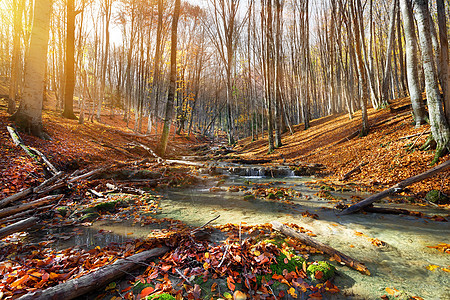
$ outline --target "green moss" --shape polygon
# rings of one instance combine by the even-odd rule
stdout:
[[[88,213],[82,216],[80,219],[81,222],[88,222],[92,221],[96,219],[100,216],[99,214],[95,212],[90,212],[92,213]]]
[[[164,293],[162,294],[150,296],[148,296],[144,299],[149,300],[157,299],[160,300],[176,300],[176,298],[171,295],[167,293]]]
[[[450,202],[450,199],[444,194],[437,190],[431,190],[431,191],[427,193],[425,198],[430,202],[435,203],[442,204],[446,204]]]
[[[60,215],[65,216],[68,214],[68,208],[66,206],[62,206],[57,208],[56,209]]]
[[[327,262],[323,261],[318,261],[308,266],[307,271],[307,275],[314,281],[316,280],[325,281],[329,279],[334,276],[336,269],[334,266]],[[319,279],[315,279],[316,273],[316,272],[321,271],[323,274],[321,278]]]
[[[274,273],[282,275],[284,270],[286,270],[289,272],[296,271],[296,268],[301,269],[302,265],[305,260],[303,257],[295,255],[290,254],[292,253],[287,253],[281,252],[279,256],[276,257],[276,259],[277,263],[270,266],[271,269]]]
[[[133,285],[132,291],[133,289],[133,294],[140,294],[143,289],[149,287],[154,287],[154,285],[147,283],[143,283],[139,281]]]
[[[255,195],[251,194],[247,195],[245,195],[244,198],[245,201],[251,201],[256,199]]]
[[[274,193],[270,193],[267,195],[267,199],[271,199],[272,200],[276,199],[276,197]]]
[[[332,187],[325,185],[324,185],[320,187],[321,190],[330,191],[334,191],[336,190]]]
[[[280,190],[281,191],[277,191],[275,195],[276,197],[281,198],[285,196],[284,192]]]

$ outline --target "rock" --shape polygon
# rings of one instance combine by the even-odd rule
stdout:
[[[430,202],[437,204],[446,204],[450,203],[450,199],[448,196],[441,192],[437,190],[431,190],[431,191],[427,193],[425,198]]]
[[[334,266],[327,262],[323,261],[318,261],[308,266],[307,270],[307,274],[313,281],[317,281],[316,280],[325,282],[329,279],[334,276],[336,269]]]

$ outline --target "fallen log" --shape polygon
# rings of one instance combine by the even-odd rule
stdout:
[[[364,264],[342,253],[327,245],[315,240],[309,236],[305,234],[299,232],[277,221],[271,221],[272,228],[283,233],[288,236],[295,238],[299,240],[303,243],[309,246],[313,247],[326,253],[333,257],[336,261],[348,266],[366,275],[370,275],[370,272]]]
[[[414,183],[421,181],[430,177],[449,168],[450,166],[450,160],[449,160],[433,168],[415,176],[406,179],[396,184],[390,188],[383,191],[377,194],[371,196],[353,205],[342,211],[339,215],[345,215],[353,213],[358,211],[368,206],[374,202],[382,199],[389,195],[402,191],[406,187]]]
[[[1,239],[7,236],[16,232],[22,231],[36,224],[39,220],[39,218],[35,217],[31,217],[24,220],[15,223],[0,229],[0,239]]]
[[[50,196],[47,196],[37,200],[20,205],[10,207],[0,210],[0,218],[6,217],[23,211],[27,210],[31,208],[40,206],[48,203],[53,201],[61,199],[64,195],[54,195]]]
[[[9,126],[7,126],[7,128],[8,132],[9,132],[14,144],[21,147],[27,154],[38,162],[41,163],[36,157],[40,157],[43,162],[43,166],[47,169],[47,171],[53,175],[57,175],[58,171],[50,162],[45,156],[45,155],[36,149],[29,146],[25,145],[18,134],[15,130],[15,129]]]
[[[47,210],[53,209],[55,205],[51,204],[35,208],[32,210],[25,211],[18,213],[15,214],[8,217],[2,218],[1,222],[0,220],[0,225],[4,224],[18,221],[21,219],[28,218],[26,217],[36,216],[37,213]]]
[[[31,299],[35,300],[60,299],[72,299],[97,290],[112,281],[116,280],[146,262],[149,258],[157,257],[168,251],[168,247],[162,247],[142,252],[126,258],[117,260],[112,264],[105,266],[91,273],[76,279],[69,280],[59,285],[27,294],[19,298],[21,300],[27,300]]]
[[[58,172],[57,174],[41,183],[39,186],[32,188],[28,188],[21,191],[17,193],[7,197],[0,201],[0,208],[6,207],[9,204],[13,202],[26,197],[30,195],[30,194],[37,193],[56,181],[61,178],[64,174],[63,172]]]

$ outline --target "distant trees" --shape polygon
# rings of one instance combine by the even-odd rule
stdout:
[[[211,136],[226,135],[229,145],[244,136],[268,138],[268,152],[274,151],[283,144],[282,134],[295,123],[308,130],[313,119],[335,113],[345,113],[361,122],[361,136],[369,133],[368,110],[383,108],[396,97],[410,95],[415,125],[420,126],[430,121],[439,156],[448,148],[448,124],[450,117],[450,103],[448,59],[448,32],[449,1],[439,0],[432,3],[422,0],[333,0],[321,1],[297,0],[208,0],[202,8],[180,0],[180,20],[178,24],[177,53],[172,53],[170,30],[173,23],[174,2],[165,0],[54,0],[54,12],[51,18],[49,54],[44,60],[44,82],[49,96],[46,102],[62,112],[65,117],[74,118],[79,113],[81,123],[86,119],[102,121],[102,115],[122,113],[127,125],[135,131],[150,134],[160,133],[162,119],[165,124],[163,139],[168,138],[170,123],[175,122],[174,135],[206,134]],[[4,0],[14,13],[9,15],[0,9],[1,17],[9,22],[0,22],[0,76],[9,83],[8,108],[10,113],[14,112],[16,99],[24,95],[26,82],[23,70],[31,52],[30,31],[21,30],[32,25],[34,9],[29,0]],[[428,112],[421,97],[424,90],[427,94]]]

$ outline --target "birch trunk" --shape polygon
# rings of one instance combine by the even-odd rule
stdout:
[[[404,35],[405,39],[406,61],[408,88],[412,105],[415,123],[416,128],[426,123],[425,118],[426,114],[420,89],[419,75],[418,73],[417,42],[415,32],[411,3],[407,0],[400,0],[400,7],[403,19]]]
[[[42,138],[45,137],[43,130],[42,119],[42,109],[44,92],[47,57],[48,43],[50,19],[52,8],[52,0],[35,1],[33,26],[31,34],[31,38],[27,60],[25,74],[25,79],[23,97],[18,110],[13,117],[17,125],[25,131]]]

